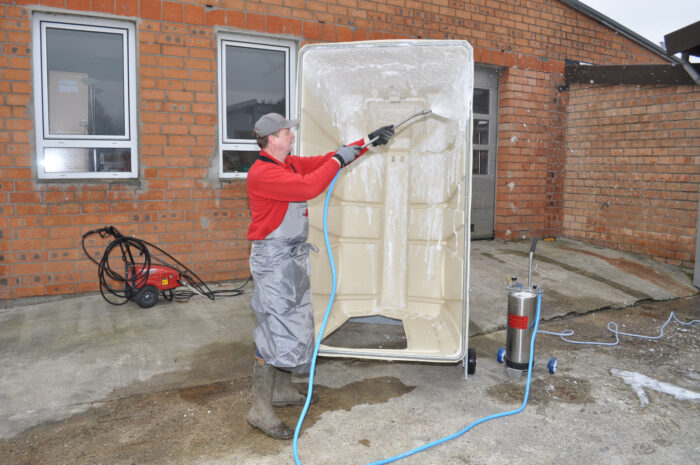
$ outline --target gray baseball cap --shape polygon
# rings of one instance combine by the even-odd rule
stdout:
[[[254,128],[256,134],[260,137],[264,137],[273,134],[282,129],[286,128],[290,128],[298,126],[299,122],[298,120],[288,120],[280,114],[274,113],[268,113],[259,118],[256,122]]]

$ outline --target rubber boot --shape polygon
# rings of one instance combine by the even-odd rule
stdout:
[[[286,371],[279,369],[275,369],[275,383],[273,392],[272,403],[273,407],[278,407],[298,405],[304,405],[306,401],[306,396],[298,391],[293,385],[291,381],[291,372]],[[315,403],[318,399],[316,395],[312,393],[311,402],[309,403]]]
[[[294,431],[281,421],[275,414],[272,408],[272,399],[276,368],[270,365],[256,361],[254,365],[252,386],[253,404],[247,416],[247,421],[250,425],[260,429],[269,436],[276,439],[291,439],[294,435]]]

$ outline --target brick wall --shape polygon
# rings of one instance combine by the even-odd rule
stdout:
[[[551,237],[560,235],[563,178],[562,171],[564,159],[565,107],[557,87],[563,84],[561,63],[547,63],[538,70],[514,66],[502,71],[499,92],[499,127],[495,222],[495,235],[500,238],[509,239],[543,236]]]
[[[557,235],[561,225],[564,112],[555,87],[562,83],[565,58],[598,63],[662,63],[663,59],[555,0],[466,1],[358,0],[274,0],[264,1],[218,0],[204,1],[118,0],[2,0],[0,10],[0,299],[85,292],[97,289],[95,266],[84,258],[79,239],[87,231],[107,224],[161,246],[210,282],[248,277],[246,229],[249,220],[245,182],[217,179],[216,30],[250,31],[297,38],[301,45],[311,42],[411,38],[468,40],[474,47],[476,63],[501,67],[499,155],[496,235],[505,238],[538,235]],[[31,11],[43,9],[80,14],[99,14],[135,20],[138,24],[139,130],[140,177],[136,181],[82,182],[36,181],[31,51]]]
[[[592,85],[572,85],[568,109],[566,170],[563,234],[568,237],[598,244],[607,247],[646,254],[657,260],[690,268],[694,262],[700,179],[700,90],[695,86],[679,86],[675,87],[619,85],[612,86]]]

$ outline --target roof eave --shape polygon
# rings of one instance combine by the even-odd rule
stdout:
[[[680,63],[680,60],[674,56],[670,55],[661,47],[657,45],[635,32],[594,9],[577,0],[558,0],[561,2],[587,16],[609,27],[619,34],[637,43],[668,61],[672,63]]]

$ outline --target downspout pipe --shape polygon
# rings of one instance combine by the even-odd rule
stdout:
[[[696,84],[696,85],[700,85],[700,75],[695,68],[689,61],[689,56],[690,56],[688,52],[683,52],[681,58],[681,63],[686,72],[687,72]]]

